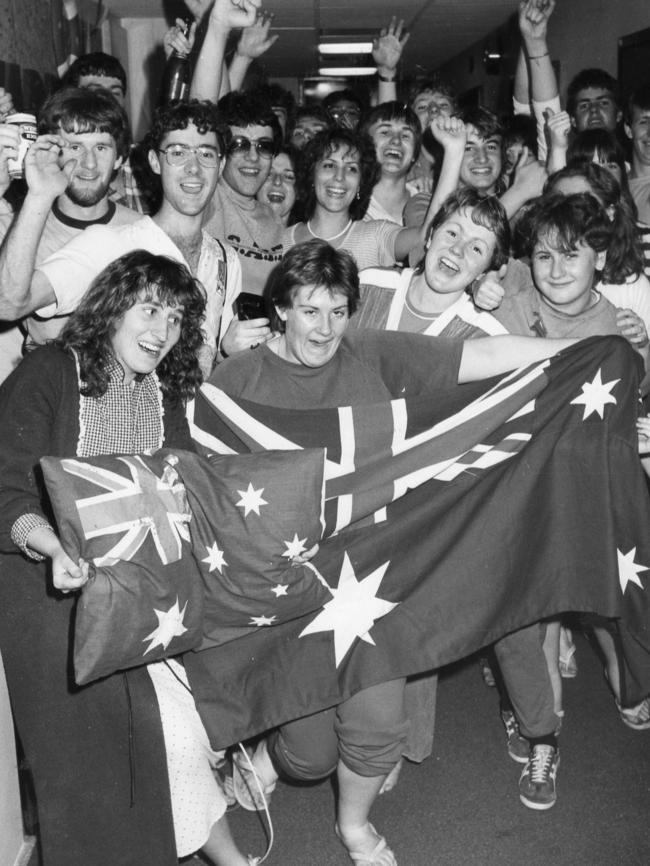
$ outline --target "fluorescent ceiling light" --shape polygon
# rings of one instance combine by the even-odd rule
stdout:
[[[366,54],[372,52],[372,42],[336,42],[318,43],[318,51],[322,54]]]
[[[356,67],[352,66],[348,67],[319,68],[318,74],[322,76],[346,77],[361,76],[368,76],[376,74],[376,67]]]

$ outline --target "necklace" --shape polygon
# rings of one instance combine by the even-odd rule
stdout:
[[[330,242],[344,235],[348,231],[352,224],[353,220],[350,219],[342,231],[328,238],[323,238],[313,232],[310,220],[307,221],[306,225],[307,229],[312,236],[317,239],[320,239],[326,242]]]

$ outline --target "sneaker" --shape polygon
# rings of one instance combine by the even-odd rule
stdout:
[[[634,730],[645,730],[650,728],[650,697],[647,697],[635,706],[625,708],[616,702],[621,719],[627,726]]]
[[[556,777],[560,758],[558,749],[546,744],[536,744],[531,750],[530,755],[519,781],[520,800],[525,806],[537,810],[545,810],[550,808],[556,803]]]
[[[513,711],[501,711],[501,718],[506,732],[508,755],[515,761],[519,763],[527,763],[530,752],[530,746],[528,742],[521,734],[517,720]]]

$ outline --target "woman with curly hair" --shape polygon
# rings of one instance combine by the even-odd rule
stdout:
[[[373,142],[368,135],[342,128],[324,130],[313,138],[302,152],[298,173],[297,200],[301,203],[303,221],[289,227],[282,236],[285,250],[299,243],[317,238],[352,254],[359,269],[378,266],[389,267],[405,260],[411,250],[424,241],[424,229],[430,214],[426,215],[421,227],[403,228],[388,220],[363,220],[380,173]]]
[[[210,767],[217,757],[211,750],[186,683],[183,666],[174,660],[141,666],[77,687],[71,669],[71,647],[77,592],[89,580],[89,563],[69,558],[52,523],[51,508],[39,470],[40,457],[90,457],[103,454],[132,454],[164,446],[192,449],[183,407],[203,379],[196,357],[205,307],[204,291],[183,264],[138,249],[115,260],[98,275],[56,342],[30,352],[0,388],[0,571],[0,641],[16,726],[34,786],[43,866],[128,866],[143,863],[176,866],[178,858],[202,848],[217,865],[244,866],[250,862],[235,847],[224,819],[225,802]]]

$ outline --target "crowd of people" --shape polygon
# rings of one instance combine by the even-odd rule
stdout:
[[[241,852],[227,828],[226,804],[233,797],[253,811],[270,798],[278,778],[337,778],[336,831],[349,858],[360,866],[396,866],[399,857],[369,820],[375,797],[397,785],[403,759],[421,761],[430,754],[437,673],[377,684],[322,712],[287,722],[249,745],[249,762],[213,749],[195,705],[181,658],[151,663],[77,688],[70,668],[71,632],[77,598],[89,578],[88,562],[72,560],[61,543],[38,466],[41,456],[88,457],[174,447],[195,450],[184,409],[205,380],[234,397],[287,409],[360,405],[487,378],[547,357],[588,336],[620,335],[648,364],[650,313],[650,86],[621,97],[616,80],[602,69],[585,69],[571,81],[563,110],[546,34],[556,0],[522,0],[519,7],[520,48],[510,117],[463,103],[451,86],[433,78],[415,80],[407,99],[398,99],[396,74],[409,37],[395,19],[373,42],[378,75],[375,105],[369,106],[353,91],[335,91],[320,104],[296,105],[293,95],[274,82],[243,90],[248,67],[275,42],[270,19],[253,0],[186,0],[202,30],[189,100],[160,105],[143,140],[133,145],[125,112],[126,74],[116,58],[97,52],[77,59],[38,113],[38,135],[24,157],[24,185],[19,197],[7,166],[20,150],[18,127],[1,121],[13,111],[11,94],[0,88],[0,321],[11,340],[20,330],[22,349],[15,359],[5,341],[5,380],[0,386],[0,643],[18,736],[33,781],[43,866],[170,866],[199,850],[216,866],[245,866],[258,860]],[[525,807],[545,811],[556,804],[563,679],[579,674],[569,623],[554,618],[514,631],[486,649],[480,666],[487,684],[497,686],[509,756],[522,765],[518,796]],[[615,633],[606,620],[589,621],[605,658],[607,680],[622,722],[636,731],[650,730],[650,696],[632,707],[624,703]],[[165,48],[192,51],[197,30],[173,26],[165,36]],[[639,419],[639,452],[650,453],[647,419]],[[226,65],[226,45],[238,29],[237,51]]]

